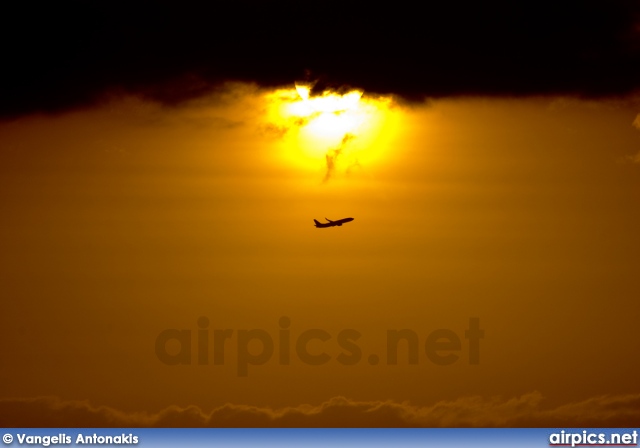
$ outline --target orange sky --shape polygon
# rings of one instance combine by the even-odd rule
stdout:
[[[171,110],[133,98],[117,98],[96,108],[48,116],[29,116],[0,123],[0,283],[2,287],[0,400],[7,409],[36,397],[52,397],[66,404],[82,400],[128,413],[156,413],[171,406],[196,406],[206,414],[226,403],[272,409],[320,404],[342,396],[354,403],[408,403],[428,410],[437,403],[456,403],[441,420],[410,420],[410,424],[463,425],[492,412],[499,414],[512,399],[528,402],[518,424],[537,424],[540,413],[585,407],[584,416],[605,408],[598,400],[633,403],[638,401],[638,306],[640,152],[637,99],[586,101],[556,97],[520,99],[450,99],[409,106],[388,98],[362,97],[359,124],[331,133],[343,115],[329,113],[329,127],[311,132],[312,122],[280,115],[280,106],[300,99],[284,100],[282,91],[263,91],[247,85],[231,85],[218,94]],[[167,328],[192,331],[192,364],[169,366],[159,361],[155,348],[157,337]],[[239,376],[239,333],[261,329],[274,340],[274,355],[263,365],[249,365],[247,376]],[[430,334],[443,328],[460,338],[459,358],[452,365],[435,365],[424,351]],[[386,330],[411,330],[419,337],[419,363],[411,366],[402,345],[397,365],[386,365]],[[332,339],[309,342],[310,354],[327,353],[331,358],[325,365],[307,365],[297,357],[295,340],[309,329],[323,329]],[[361,360],[354,365],[341,365],[338,334],[347,328],[360,332]],[[198,318],[209,318],[209,363],[198,366]],[[478,365],[469,364],[469,319],[478,318],[482,331]],[[222,366],[212,363],[215,330],[233,329]],[[280,317],[290,318],[290,365],[279,363]],[[315,229],[312,221],[349,217],[356,220],[339,228]],[[335,170],[327,177],[326,154],[339,148],[346,133],[353,136],[336,158]],[[607,422],[614,424],[639,417],[621,404]],[[487,404],[464,421],[467,399]],[[255,340],[245,348],[255,355],[265,348]],[[370,365],[370,354],[379,355],[380,364]],[[507,419],[479,424],[517,424]],[[166,349],[179,350],[175,340]]]

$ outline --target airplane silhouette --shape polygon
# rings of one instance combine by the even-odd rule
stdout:
[[[327,223],[322,223],[314,219],[316,229],[317,228],[323,228],[337,226],[342,226],[343,223],[346,223],[354,220],[354,218],[348,217],[350,218],[346,218],[334,221],[327,219],[329,218],[324,218],[329,222]]]

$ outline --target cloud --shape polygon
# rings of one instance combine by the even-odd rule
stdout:
[[[338,160],[345,150],[350,141],[351,141],[356,137],[350,133],[346,133],[337,147],[329,149],[325,155],[326,165],[326,170],[324,178],[323,183],[327,182],[334,176]]]
[[[13,43],[5,49],[0,77],[0,117],[11,117],[38,111],[53,112],[91,104],[111,92],[129,93],[170,105],[203,95],[225,80],[256,83],[266,87],[287,85],[304,78],[309,71],[329,85],[353,85],[370,92],[397,94],[409,99],[463,95],[509,95],[570,94],[594,96],[625,94],[640,87],[639,3],[619,0],[593,5],[589,2],[533,0],[502,4],[437,2],[426,8],[399,3],[382,8],[350,4],[319,14],[315,2],[290,4],[257,3],[249,7],[242,3],[179,5],[162,2],[151,8],[144,4],[127,6],[126,14],[106,2],[88,2],[42,5],[36,13],[26,4],[16,3],[4,12],[10,19],[0,30],[0,39]]]
[[[244,405],[226,404],[207,412],[196,406],[181,407],[171,406],[157,413],[140,412],[128,413],[105,406],[95,406],[85,401],[67,401],[52,397],[5,399],[0,400],[0,410],[5,427],[561,427],[597,426],[602,427],[631,427],[640,420],[640,394],[605,395],[551,407],[544,406],[544,398],[539,392],[532,392],[515,398],[462,397],[456,400],[442,401],[429,406],[419,406],[391,401],[358,401],[336,396],[318,405],[307,404],[276,409]]]

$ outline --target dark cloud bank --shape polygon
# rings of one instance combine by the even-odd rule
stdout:
[[[54,112],[92,103],[112,94],[133,93],[171,105],[200,95],[227,80],[254,82],[264,86],[287,85],[308,75],[321,80],[318,87],[353,85],[370,92],[399,94],[409,100],[456,95],[511,95],[564,94],[593,97],[624,94],[634,91],[640,82],[640,3],[635,1],[542,1],[514,2],[390,2],[382,6],[321,2],[226,2],[192,3],[138,2],[115,7],[113,2],[52,2],[37,6],[23,2],[3,7],[3,25],[0,29],[3,47],[0,80],[0,117],[13,117],[37,111]]]
[[[196,406],[184,407],[171,406],[157,413],[128,413],[104,406],[94,406],[84,401],[66,401],[51,397],[23,399],[0,399],[0,412],[5,427],[249,427],[584,427],[632,427],[640,420],[640,394],[599,396],[554,407],[546,407],[541,393],[533,392],[510,399],[498,398],[467,397],[451,401],[443,401],[430,406],[419,406],[389,401],[356,401],[341,397],[335,397],[319,405],[303,405],[278,409],[228,404],[207,412]]]

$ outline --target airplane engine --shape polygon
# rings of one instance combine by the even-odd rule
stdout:
[[[342,226],[342,223],[339,223],[336,225],[341,226]]]

